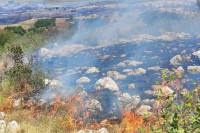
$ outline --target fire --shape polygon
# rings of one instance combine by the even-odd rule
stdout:
[[[89,127],[91,129],[99,129],[100,127],[100,125],[96,122],[98,121],[94,121]]]
[[[60,97],[59,96],[55,96],[58,98],[56,98],[56,102],[53,104],[53,108],[51,112],[49,113],[52,115],[56,113],[60,106],[61,100],[60,102]]]
[[[64,129],[71,130],[75,130],[76,129],[76,125],[74,123],[74,118],[70,116],[66,117],[60,117],[60,121],[61,125]]]
[[[135,132],[136,129],[142,125],[144,121],[143,119],[144,118],[137,115],[135,114],[137,113],[133,112],[123,111],[122,114],[123,117],[122,122],[122,132]]]
[[[53,96],[53,100],[55,100],[50,103],[46,102],[45,101],[41,102],[43,100],[37,102],[33,101],[29,103],[28,101],[22,101],[26,103],[23,103],[22,112],[26,115],[28,119],[32,119],[32,120],[36,119],[41,116],[45,116],[47,115],[49,120],[54,117],[59,119],[58,120],[58,121],[63,129],[63,130],[67,131],[71,131],[83,129],[88,129],[97,130],[101,128],[101,127],[105,127],[109,129],[113,129],[117,124],[119,127],[119,131],[124,133],[135,132],[138,128],[143,127],[147,124],[149,124],[150,123],[146,123],[146,118],[144,121],[143,117],[136,115],[136,113],[132,111],[122,111],[122,115],[121,119],[119,118],[120,122],[117,118],[106,119],[100,122],[96,122],[98,121],[94,119],[96,118],[91,118],[90,114],[87,109],[87,106],[84,101],[84,98],[78,95],[74,94],[67,98],[59,97],[60,96],[54,94]],[[12,110],[13,106],[12,97],[14,96],[9,96],[10,102],[0,107],[0,111],[6,112],[9,110],[13,111]]]
[[[4,104],[0,106],[0,111],[3,112],[8,112],[12,111],[13,103],[13,97],[15,96],[13,93],[11,96],[10,94],[5,102],[4,100]]]

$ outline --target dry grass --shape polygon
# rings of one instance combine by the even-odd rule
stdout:
[[[27,30],[34,26],[34,23],[39,19],[34,18],[36,19],[32,19],[20,22],[15,24],[1,25],[0,26],[0,30],[3,30],[5,27],[10,26],[21,26],[26,30]],[[68,19],[66,18],[57,18],[56,20],[56,24],[57,28],[61,29],[65,28],[64,29],[68,27],[69,27],[70,24],[69,21],[65,21]]]
[[[26,30],[27,30],[32,27],[33,27],[34,23],[38,20],[36,19],[32,19],[25,21],[17,23],[17,24],[1,25],[0,26],[0,30],[3,30],[5,27],[10,26],[21,26]]]

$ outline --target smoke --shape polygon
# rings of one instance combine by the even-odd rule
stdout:
[[[187,33],[194,39],[199,33],[199,21],[200,17],[197,8],[195,0],[170,0],[166,2],[165,0],[135,0],[133,1],[118,1],[114,3],[104,5],[104,10],[100,12],[96,9],[93,13],[94,18],[90,18],[84,17],[87,19],[74,18],[77,29],[72,38],[60,41],[64,43],[61,43],[56,46],[52,45],[48,48],[45,48],[46,52],[41,55],[46,59],[44,65],[53,69],[55,73],[55,79],[59,80],[62,84],[61,90],[65,91],[67,95],[74,92],[74,88],[78,87],[75,81],[81,77],[86,76],[91,79],[92,82],[83,84],[83,87],[90,92],[94,91],[93,87],[96,81],[100,78],[106,76],[106,72],[109,70],[113,70],[113,65],[125,60],[118,57],[123,54],[128,55],[125,59],[127,60],[132,60],[143,61],[143,63],[140,67],[148,68],[154,65],[157,65],[169,67],[169,65],[166,65],[171,57],[184,49],[181,48],[176,52],[170,54],[166,54],[170,51],[165,51],[161,54],[159,48],[160,44],[150,43],[138,43],[141,45],[137,45],[138,42],[146,42],[161,41],[183,39]],[[129,78],[124,81],[116,81],[120,84],[120,88],[124,88],[127,83],[136,82],[141,90],[147,87],[150,88],[151,83],[149,83],[151,77],[155,78],[156,76],[149,72],[146,76],[144,76],[139,79],[134,77]],[[96,67],[100,69],[100,73],[93,75],[88,75],[84,72],[91,67]],[[109,59],[102,60],[100,59],[108,54]],[[152,54],[148,55],[143,52],[151,50]],[[136,94],[140,91],[129,91],[132,94]],[[148,82],[143,86],[140,84],[146,82]],[[161,63],[162,60],[166,60],[166,62]],[[122,69],[117,69],[117,71],[122,71]],[[126,92],[125,88],[121,92]],[[132,69],[136,67],[128,67]]]

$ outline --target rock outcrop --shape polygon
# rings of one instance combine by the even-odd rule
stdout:
[[[103,110],[103,109],[100,102],[99,101],[95,99],[90,99],[92,100],[87,100],[85,103],[85,104],[87,108],[88,112],[90,112],[91,115],[96,115],[99,113],[97,112],[102,112]]]
[[[172,69],[175,73],[177,75],[183,74],[185,71],[183,67],[181,66],[176,69],[172,68]]]
[[[177,66],[181,65],[181,63],[183,60],[181,56],[182,55],[177,55],[173,57],[170,61],[170,65]]]
[[[200,61],[200,50],[198,51],[197,51],[191,54],[193,55],[191,56],[192,60],[196,61]]]
[[[6,121],[4,120],[0,120],[0,132],[5,132],[6,125]]]
[[[142,116],[151,114],[150,113],[150,111],[152,107],[148,105],[141,105],[141,107],[137,109],[136,114]]]
[[[84,83],[89,83],[90,81],[90,79],[86,77],[82,77],[80,78],[75,82],[79,84]]]
[[[158,71],[162,69],[162,68],[159,67],[161,66],[155,66],[153,67],[149,67],[148,70],[154,71]]]
[[[136,106],[140,103],[141,99],[139,95],[130,96],[128,93],[124,93],[120,96],[119,96],[118,100],[118,104],[121,109],[124,109],[129,110],[133,108],[138,107]]]
[[[187,69],[188,72],[192,74],[195,74],[200,73],[200,66],[188,66]]]
[[[128,63],[129,66],[137,66],[143,64],[143,62],[141,62],[133,60],[133,61],[128,60],[124,62],[127,63]]]
[[[130,72],[128,72],[128,75],[131,76],[131,75],[138,76],[146,74],[146,70],[142,68],[137,68],[139,69],[135,69]]]
[[[96,73],[100,73],[99,72],[98,68],[94,67],[89,68],[86,72],[86,74]]]
[[[108,71],[107,74],[108,77],[112,77],[116,80],[123,80],[127,78],[127,76],[119,73],[120,72],[114,71]]]
[[[107,129],[103,127],[104,128],[102,128],[98,130],[81,130],[76,133],[109,133]]]
[[[13,121],[9,123],[7,129],[8,131],[13,133],[17,132],[20,128],[20,127],[16,121]]]
[[[110,89],[108,90],[115,91],[119,91],[119,88],[117,84],[112,78],[108,77],[104,77],[104,78],[98,80],[95,84],[94,88],[97,90]]]
[[[128,89],[135,89],[135,87],[136,87],[134,83],[128,85]]]

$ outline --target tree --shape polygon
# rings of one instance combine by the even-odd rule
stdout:
[[[10,54],[12,59],[14,60],[14,64],[21,63],[22,65],[23,60],[23,56],[24,54],[22,48],[18,45],[11,45],[13,46],[9,47],[9,51],[12,52]]]
[[[12,31],[17,34],[21,35],[22,37],[26,32],[26,30],[21,26],[9,26],[5,28],[5,30]]]
[[[3,47],[6,43],[6,41],[7,43],[10,38],[11,34],[6,32],[4,33],[0,33],[0,47]]]
[[[57,19],[53,18],[50,18],[52,19],[40,19],[36,21],[34,25],[36,29],[37,28],[44,27],[46,28],[51,27],[56,25],[55,20]]]

